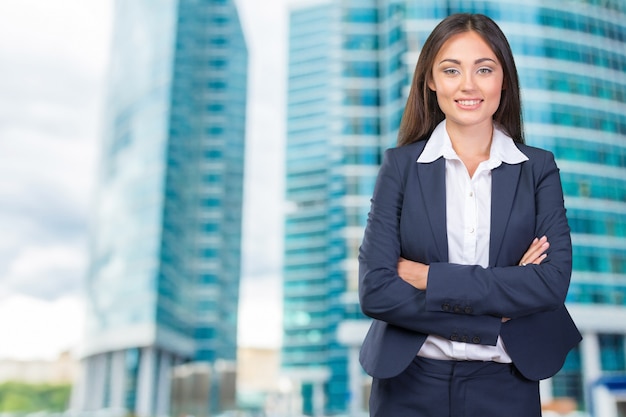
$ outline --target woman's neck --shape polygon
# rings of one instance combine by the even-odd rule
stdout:
[[[486,126],[474,126],[470,127],[454,126],[446,126],[447,132],[451,140],[453,148],[459,157],[468,157],[472,158],[483,157],[488,160],[493,134],[493,124]]]
[[[489,159],[493,133],[493,124],[486,126],[480,126],[464,127],[454,126],[447,129],[454,150],[466,167],[471,178],[480,163]]]

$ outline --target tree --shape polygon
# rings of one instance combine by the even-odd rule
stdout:
[[[71,389],[71,385],[67,384],[30,384],[19,382],[5,382],[0,385],[0,412],[23,412],[48,411],[58,412],[66,410],[68,405]]]

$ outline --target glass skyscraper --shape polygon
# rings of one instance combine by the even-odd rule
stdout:
[[[292,8],[290,15],[286,182],[286,196],[291,208],[287,216],[285,228],[284,285],[284,330],[282,356],[284,372],[301,385],[304,411],[333,413],[345,411],[351,396],[358,397],[358,392],[350,392],[350,347],[338,340],[339,326],[347,320],[362,320],[357,294],[358,276],[357,255],[383,147],[393,143],[404,104],[403,95],[407,74],[400,61],[406,50],[402,32],[401,5],[390,1],[387,7],[379,7],[379,1],[360,0],[338,2],[322,1]]]
[[[72,408],[79,411],[108,409],[125,411],[141,417],[169,415],[172,366],[191,361],[210,362],[235,360],[240,267],[247,70],[247,51],[236,8],[232,0],[161,0],[153,1],[116,1],[108,87],[97,194],[94,206],[90,267],[87,278],[87,326],[83,352],[83,373],[74,390]]]
[[[283,369],[302,383],[303,406],[308,412],[316,407],[316,389],[325,395],[318,401],[329,413],[350,408],[357,384],[349,384],[350,349],[336,338],[341,323],[367,319],[360,315],[357,297],[357,254],[382,151],[393,146],[413,71],[423,43],[437,22],[454,12],[484,13],[497,21],[509,39],[519,69],[527,144],[552,150],[560,168],[574,247],[574,271],[567,303],[585,339],[569,356],[561,372],[542,384],[543,398],[574,397],[580,408],[592,409],[600,416],[625,407],[614,393],[626,383],[626,3],[618,0],[565,0],[561,1],[515,0],[436,0],[422,1],[392,0],[349,0],[338,2],[319,0],[290,8],[286,195],[292,207],[286,219],[285,239],[284,328]]]

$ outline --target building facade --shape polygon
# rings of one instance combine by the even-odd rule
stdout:
[[[543,399],[575,397],[579,408],[594,411],[594,415],[614,417],[624,408],[620,394],[626,372],[626,151],[626,3],[618,0],[525,1],[513,0],[433,0],[427,1],[373,0],[332,2],[320,0],[293,7],[290,12],[286,199],[291,203],[285,230],[285,308],[283,368],[304,370],[314,357],[316,370],[306,382],[306,372],[299,372],[305,409],[325,408],[326,412],[359,408],[354,402],[360,383],[349,382],[355,342],[339,342],[337,329],[351,323],[355,332],[366,319],[360,315],[356,296],[357,274],[356,256],[382,151],[393,145],[414,67],[425,39],[440,20],[454,12],[484,13],[497,21],[508,37],[516,59],[522,90],[526,142],[553,151],[560,168],[574,247],[574,274],[566,303],[585,337],[582,343],[572,351],[560,373],[542,384]],[[325,395],[315,404],[315,386]]]
[[[247,68],[247,51],[235,4],[230,0],[160,0],[156,1],[116,1],[99,175],[91,235],[91,259],[86,283],[87,315],[81,374],[73,392],[72,409],[79,411],[110,409],[123,410],[141,417],[169,415],[172,366],[192,361],[211,363],[235,360],[240,267]]]
[[[340,6],[351,2],[327,2],[295,7],[290,11],[286,171],[286,196],[291,208],[286,218],[284,268],[284,329],[282,353],[283,372],[294,380],[296,388],[301,391],[304,411],[318,415],[345,411],[349,394],[349,348],[337,339],[339,324],[348,319],[362,319],[358,303],[356,257],[368,208],[368,203],[380,161],[381,133],[392,124],[385,124],[388,108],[399,104],[382,96],[379,84],[383,79],[391,83],[396,79],[398,92],[405,83],[404,74],[380,74],[381,62],[388,58],[379,56],[379,27],[378,8],[375,1],[353,2],[370,6],[353,9]]]

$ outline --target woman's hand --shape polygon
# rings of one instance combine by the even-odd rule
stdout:
[[[548,256],[545,252],[549,247],[549,243],[546,236],[544,236],[539,239],[535,238],[523,256],[519,263],[520,266],[525,266],[529,264],[539,264]]]
[[[420,290],[426,290],[428,277],[429,266],[418,262],[408,260],[401,257],[398,262],[397,272],[401,279]]]

